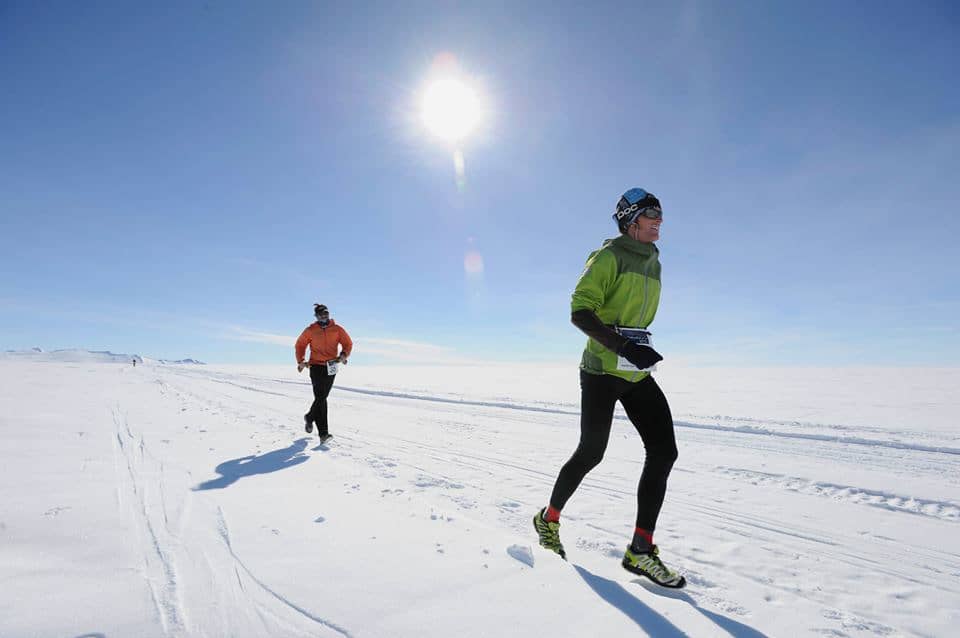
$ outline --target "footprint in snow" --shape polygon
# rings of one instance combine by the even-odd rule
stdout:
[[[508,547],[506,551],[514,559],[532,568],[534,565],[534,559],[532,551],[530,547],[525,545],[517,545],[515,544]]]
[[[610,557],[619,558],[623,558],[623,546],[608,540],[588,540],[581,537],[576,542],[577,548],[584,551],[598,552]]]
[[[412,483],[414,486],[422,488],[437,487],[448,489],[463,489],[464,485],[440,478],[432,477],[421,474],[420,473]]]

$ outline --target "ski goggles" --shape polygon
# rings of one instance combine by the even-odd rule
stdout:
[[[662,209],[658,206],[652,206],[640,207],[638,202],[613,214],[613,219],[623,226],[628,226],[636,221],[641,216],[648,219],[657,220],[662,219]]]

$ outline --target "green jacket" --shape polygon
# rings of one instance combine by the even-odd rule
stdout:
[[[658,307],[661,290],[659,252],[655,244],[639,242],[626,235],[604,241],[602,247],[590,255],[572,296],[571,312],[585,309],[593,311],[604,324],[635,328],[646,328],[652,323]],[[585,372],[593,374],[610,374],[632,381],[639,381],[650,373],[617,370],[617,355],[592,338],[588,338],[580,366]]]

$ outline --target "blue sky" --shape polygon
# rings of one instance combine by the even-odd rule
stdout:
[[[0,11],[0,349],[79,347],[221,362],[292,362],[292,340],[311,319],[312,302],[324,302],[357,341],[355,363],[493,360],[577,362],[584,339],[569,323],[569,296],[589,252],[616,232],[610,215],[621,192],[638,185],[660,196],[666,214],[660,241],[664,294],[653,335],[664,357],[696,365],[960,365],[960,266],[957,186],[960,166],[960,11],[953,2],[877,3],[633,2],[620,4],[459,2],[371,4],[303,2],[7,2]],[[458,186],[449,147],[424,134],[415,102],[434,60],[451,53],[489,99],[490,118],[463,146],[466,178]],[[466,272],[465,257],[480,254],[482,271]]]

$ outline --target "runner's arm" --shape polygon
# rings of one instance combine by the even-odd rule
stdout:
[[[611,328],[601,321],[594,311],[586,309],[574,310],[571,315],[571,322],[584,333],[611,351],[619,353],[621,348],[625,345],[627,339],[618,334]]]
[[[573,292],[571,307],[571,321],[578,328],[606,348],[617,353],[627,340],[605,324],[596,313],[605,303],[608,291],[615,282],[617,275],[616,259],[610,251],[602,249],[591,254]]]

